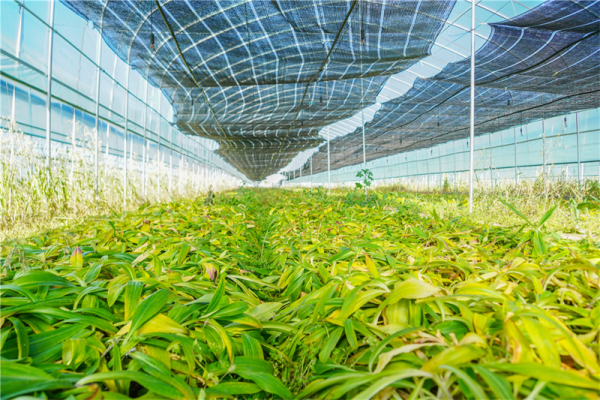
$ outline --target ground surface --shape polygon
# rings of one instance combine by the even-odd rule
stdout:
[[[121,216],[91,220],[68,229],[3,244],[0,250],[2,273],[2,327],[0,332],[3,399],[25,394],[70,399],[117,399],[129,397],[186,399],[234,397],[251,398],[477,398],[597,398],[600,372],[598,357],[600,251],[592,233],[575,242],[545,230],[538,220],[520,227],[473,223],[424,204],[423,198],[395,193],[375,194],[367,201],[359,194],[326,196],[323,192],[239,191],[216,196],[212,205],[199,201],[150,207]]]

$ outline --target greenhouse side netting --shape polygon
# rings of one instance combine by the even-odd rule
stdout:
[[[500,148],[510,142],[523,142],[515,152],[524,153],[547,154],[542,157],[533,156],[514,163],[508,153],[504,158],[496,152],[482,168],[504,169],[509,166],[527,168],[543,165],[549,158],[560,164],[586,163],[584,174],[591,174],[594,169],[591,163],[600,161],[600,148],[598,144],[598,120],[594,117],[600,104],[600,49],[598,45],[600,2],[549,1],[518,17],[491,25],[491,36],[475,55],[475,136],[484,136],[476,140],[475,147]],[[393,162],[400,165],[411,160],[422,161],[443,149],[443,154],[452,154],[448,147],[456,148],[458,160],[468,144],[464,139],[469,136],[469,92],[470,58],[447,65],[438,75],[428,79],[416,79],[414,85],[405,95],[385,103],[365,129],[367,160],[374,160],[400,153],[403,162]],[[350,166],[362,162],[362,128],[358,128],[354,133],[330,141],[330,166],[332,170]],[[328,146],[324,146],[302,168],[301,175],[321,172],[328,170]],[[456,168],[442,167],[411,169],[397,170],[392,176],[414,176],[426,173],[453,172]],[[562,132],[561,145],[536,147],[536,142],[545,143],[542,136],[555,137],[558,131]],[[581,132],[579,145],[585,147],[583,159],[576,156],[577,151],[563,151],[567,148],[577,149],[572,133]],[[521,133],[532,123],[534,132],[526,140]],[[509,138],[501,142],[486,139],[503,135]],[[464,165],[459,161],[455,171],[464,170]],[[518,132],[518,139],[508,132],[515,128]],[[578,124],[587,128],[578,128],[577,119],[584,119]],[[387,158],[376,164],[387,163]]]
[[[159,86],[174,105],[176,112],[175,120],[180,130],[217,140],[220,145],[218,153],[252,180],[260,180],[286,166],[300,151],[315,147],[323,141],[318,134],[322,127],[350,116],[372,104],[390,75],[405,70],[429,54],[432,47],[456,1],[271,1],[255,0],[226,2],[182,1],[132,3],[116,1],[64,1],[77,13],[99,26],[106,41],[124,61],[134,66],[155,85]]]
[[[137,70],[128,66],[108,47],[92,24],[77,16],[60,1],[3,1],[0,5],[2,13],[0,99],[2,122],[2,158],[9,164],[20,164],[20,170],[28,171],[29,155],[42,160],[50,152],[53,163],[72,169],[76,161],[84,160],[90,169],[94,168],[97,139],[99,172],[106,175],[110,169],[127,182],[140,182],[143,174],[146,185],[162,186],[165,194],[191,187],[195,190],[206,190],[212,185],[214,189],[237,186],[244,177],[215,153],[216,143],[198,136],[185,134],[172,124],[172,106],[161,91],[149,84]],[[49,97],[52,107],[47,107]]]
[[[474,166],[477,181],[485,185],[519,182],[523,180],[533,180],[542,175],[552,179],[579,180],[600,180],[600,109],[596,108],[528,123],[523,125],[475,137]],[[420,149],[367,161],[366,168],[373,172],[375,183],[384,185],[399,184],[414,188],[434,190],[442,188],[447,181],[453,189],[468,182],[469,166],[469,138],[450,141],[428,148]],[[290,181],[285,185],[319,186],[329,184],[327,171],[310,175],[310,159],[307,173],[300,170],[285,173]],[[347,186],[359,181],[356,174],[365,167],[360,163],[331,171],[331,184],[335,186]]]

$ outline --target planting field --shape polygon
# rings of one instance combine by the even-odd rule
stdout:
[[[422,205],[413,194],[377,193],[367,202],[362,196],[335,194],[329,198],[322,192],[240,190],[215,196],[212,205],[201,200],[152,206],[128,214],[88,220],[68,229],[4,243],[0,249],[1,285],[1,398],[90,399],[320,398],[393,399],[591,399],[599,397],[600,251],[592,232],[581,236],[579,241],[567,240],[545,228],[555,217],[552,208],[541,218],[514,226],[474,223]],[[588,218],[600,217],[588,210]]]

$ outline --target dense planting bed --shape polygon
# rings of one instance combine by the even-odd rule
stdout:
[[[0,252],[2,270],[1,371],[3,400],[26,394],[42,398],[99,399],[143,398],[147,399],[258,398],[338,398],[421,399],[430,398],[507,399],[516,398],[563,399],[597,398],[599,393],[598,334],[600,324],[599,275],[600,251],[590,236],[578,242],[563,240],[532,223],[521,229],[472,225],[462,218],[445,220],[422,212],[410,196],[389,193],[362,205],[359,197],[326,196],[322,193],[243,190],[216,197],[213,205],[192,202],[145,208],[137,213],[86,222],[71,229],[2,245]]]

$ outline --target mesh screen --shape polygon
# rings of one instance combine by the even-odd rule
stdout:
[[[492,31],[488,40],[476,53],[475,135],[481,135],[572,111],[600,107],[600,1],[567,1],[561,0],[546,2],[516,18],[491,25]],[[411,89],[403,96],[385,103],[365,129],[368,160],[422,148],[469,136],[470,80],[470,58],[446,66],[438,75],[426,80],[417,79]],[[362,163],[362,128],[358,128],[354,133],[331,141],[331,169]],[[323,146],[313,157],[313,173],[327,171],[327,147]],[[310,161],[303,166],[303,174],[307,174],[310,169]]]
[[[323,141],[317,134],[322,127],[350,116],[373,103],[389,75],[403,71],[430,53],[431,47],[456,1],[384,0],[364,2],[332,0],[268,1],[264,0],[236,1],[159,1],[98,1],[62,0],[75,12],[99,26],[105,40],[121,58],[139,70],[172,101],[176,112],[175,122],[182,131],[217,140],[221,146],[218,152],[250,179],[259,180],[283,168],[299,151],[314,147]],[[213,112],[209,108],[202,91],[204,89]],[[154,36],[154,50],[150,41]]]

